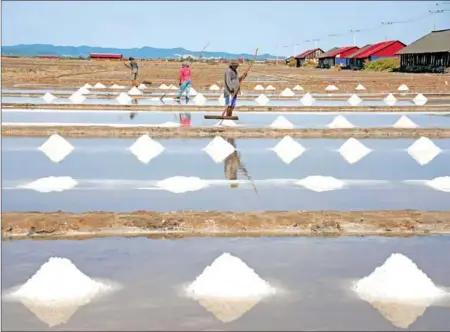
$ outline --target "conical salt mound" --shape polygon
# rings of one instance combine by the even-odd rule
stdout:
[[[419,126],[416,124],[406,116],[402,115],[398,121],[392,126],[395,128],[416,128]]]
[[[414,305],[402,303],[388,302],[376,301],[372,301],[368,303],[370,303],[384,318],[390,322],[396,327],[405,329],[412,325],[416,320],[424,314],[428,306],[424,304]]]
[[[328,126],[330,128],[353,128],[354,126],[352,123],[347,120],[344,116],[338,114]]]
[[[245,300],[229,300],[225,299],[215,298],[202,297],[195,300],[205,309],[209,312],[213,314],[217,319],[224,323],[228,323],[238,319],[253,308],[262,299],[258,298],[252,298]]]
[[[283,116],[279,116],[268,126],[272,128],[287,129],[293,129],[294,127],[294,125],[288,120]]]

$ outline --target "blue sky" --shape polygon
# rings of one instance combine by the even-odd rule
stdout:
[[[431,16],[428,10],[450,9],[450,2],[414,1],[344,1],[309,1],[296,2],[268,1],[198,1],[149,2],[139,1],[34,1],[28,2],[14,1],[2,3],[2,44],[7,45],[39,43],[76,46],[82,45],[127,48],[149,46],[163,48],[183,47],[190,50],[199,51],[209,42],[208,50],[253,53],[255,48],[260,47],[260,54],[267,53],[289,55],[314,47],[314,42],[304,42],[305,40],[318,39],[317,45],[325,50],[338,46],[353,46],[353,35],[350,30],[363,30],[355,35],[357,46],[384,40],[385,36],[381,22],[396,22],[430,15],[410,23],[386,25],[388,39],[398,39],[407,44],[432,31],[435,18],[437,29],[450,28],[450,11]],[[327,35],[341,33],[346,35],[331,37]]]

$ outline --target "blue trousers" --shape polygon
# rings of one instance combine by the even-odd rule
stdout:
[[[191,81],[186,81],[182,83],[179,89],[179,94],[178,92],[177,98],[178,100],[182,98],[181,97],[184,91],[186,91],[186,105],[189,101],[190,94],[191,82]]]
[[[232,98],[230,98],[232,97],[228,95],[224,97],[225,99],[225,105],[228,106],[232,106],[234,108],[236,106],[237,94],[236,97]]]

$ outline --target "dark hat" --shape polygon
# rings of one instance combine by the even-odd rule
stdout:
[[[238,67],[239,65],[240,64],[236,61],[231,61],[230,66],[231,67]]]
[[[129,60],[134,60],[134,58],[133,57],[129,57]]]

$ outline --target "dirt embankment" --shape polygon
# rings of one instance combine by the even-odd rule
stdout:
[[[212,138],[216,136],[220,136],[230,138],[281,138],[288,135],[294,138],[406,138],[419,138],[423,136],[430,138],[450,138],[450,128],[360,128],[332,129],[280,129],[258,128],[216,127],[177,128],[143,127],[79,126],[16,126],[2,125],[2,137],[46,137],[56,134],[66,137],[81,138],[135,138],[147,134],[154,138]]]
[[[400,211],[351,211],[347,212],[331,211],[259,212],[240,213],[222,212],[181,212],[161,213],[142,211],[130,213],[92,212],[77,214],[62,212],[45,213],[35,212],[13,213],[2,213],[2,238],[44,237],[53,238],[87,236],[91,237],[110,236],[130,236],[147,235],[180,237],[189,236],[261,236],[266,235],[289,236],[315,236],[380,235],[405,236],[450,233],[450,212],[434,212],[404,210]]]
[[[338,86],[340,92],[355,92],[356,85],[363,84],[369,92],[395,92],[401,84],[405,84],[410,88],[409,92],[422,93],[434,91],[450,92],[450,74],[408,74],[379,72],[322,70],[313,68],[291,68],[280,63],[279,65],[255,64],[243,87],[244,89],[253,89],[256,84],[271,85],[279,91],[287,87],[292,88],[296,85],[300,85],[308,92],[324,92],[325,87],[330,84]],[[93,85],[98,82],[108,85],[117,84],[130,84],[130,71],[119,61],[105,61],[71,60],[11,58],[2,58],[2,73],[3,87],[11,87],[17,84],[28,84],[40,86],[49,85],[56,87],[69,86],[74,88],[89,83]],[[153,85],[168,84],[177,84],[180,64],[161,61],[140,61],[140,81],[151,81]],[[193,84],[195,88],[207,88],[213,84],[221,85],[227,64],[217,64],[193,63],[191,67]],[[243,64],[241,71],[248,66]]]

